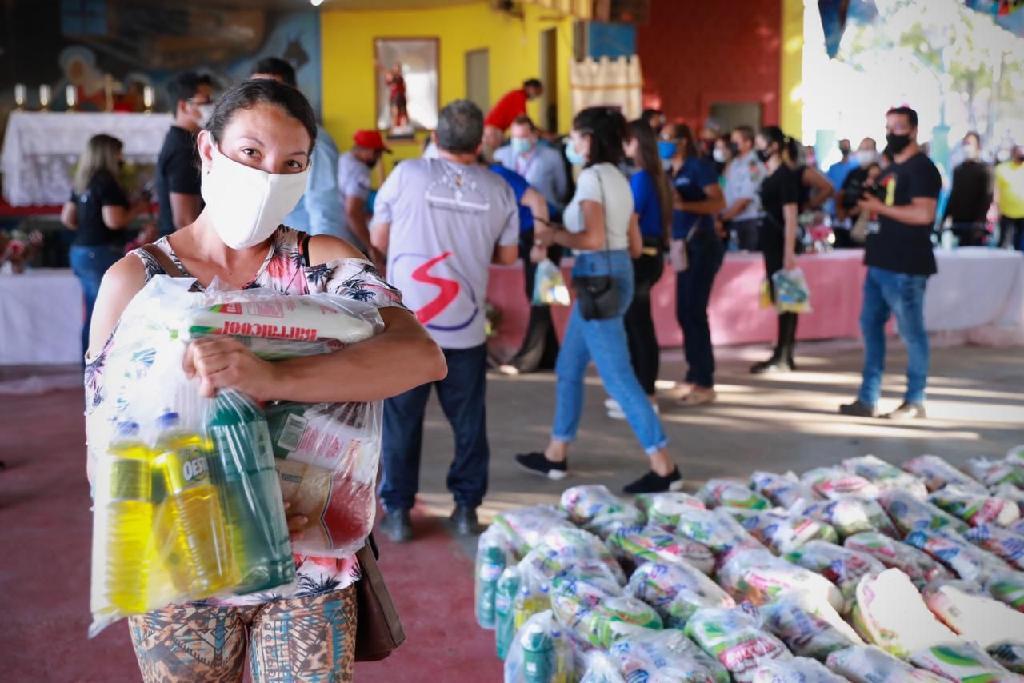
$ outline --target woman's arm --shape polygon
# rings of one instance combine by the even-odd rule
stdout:
[[[631,216],[628,232],[628,249],[631,258],[636,259],[642,255],[643,251],[643,241],[639,225],[639,215],[634,212]]]
[[[725,204],[721,188],[718,184],[705,186],[703,189],[706,196],[705,200],[689,202],[680,200],[678,208],[691,213],[707,215],[712,215],[716,214],[724,208]]]
[[[105,205],[101,207],[101,215],[104,223],[110,230],[117,230],[125,228],[139,215],[147,211],[149,207],[148,202],[141,199],[129,208],[121,205]]]
[[[813,210],[820,208],[826,202],[835,195],[835,190],[828,179],[819,171],[815,168],[811,166],[807,166],[804,170],[801,180],[803,184],[811,189],[811,196],[808,202],[807,208]]]
[[[62,206],[61,217],[61,221],[64,226],[71,230],[75,230],[78,226],[77,209],[76,202],[68,201]]]
[[[796,243],[796,237],[798,226],[798,203],[788,203],[783,205],[784,229],[784,269],[791,270],[796,267],[795,251]]]
[[[578,233],[573,233],[563,230],[554,231],[551,236],[552,241],[556,244],[576,250],[595,251],[603,249],[605,244],[605,215],[603,205],[599,202],[591,200],[582,200],[580,204],[584,222],[584,229]]]
[[[146,280],[145,269],[140,259],[134,256],[126,256],[109,269],[102,279],[90,324],[90,342],[87,357],[92,358],[101,351],[116,326],[124,310],[135,295],[145,286]]]

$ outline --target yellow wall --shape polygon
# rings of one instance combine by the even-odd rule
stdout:
[[[487,1],[472,4],[421,10],[360,11],[343,10],[324,11],[322,15],[322,64],[324,124],[343,150],[350,147],[352,133],[357,129],[375,127],[374,37],[439,37],[440,104],[465,96],[465,52],[476,49],[489,48],[490,78],[490,98],[492,106],[506,91],[519,87],[525,78],[540,77],[540,31],[553,27],[558,28],[559,129],[566,132],[570,124],[569,66],[572,55],[572,18],[542,7],[526,6],[523,19],[491,10]],[[419,155],[420,142],[390,142],[397,159]],[[531,103],[529,112],[537,121],[539,113],[537,103]]]
[[[787,134],[802,139],[802,119],[803,105],[800,89],[802,79],[804,0],[782,0],[782,28],[780,103],[780,125]]]

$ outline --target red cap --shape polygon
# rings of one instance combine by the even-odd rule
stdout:
[[[391,149],[386,146],[380,133],[376,130],[357,130],[353,136],[353,141],[357,146],[373,150],[382,150],[390,153]]]

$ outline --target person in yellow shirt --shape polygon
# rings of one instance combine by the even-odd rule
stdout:
[[[997,165],[995,172],[995,201],[999,209],[1000,217],[998,246],[1003,247],[1008,243],[1019,251],[1024,251],[1024,145],[1019,144],[1014,147],[1011,159]]]

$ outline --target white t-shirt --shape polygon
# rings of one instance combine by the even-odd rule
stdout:
[[[582,200],[591,200],[602,204],[604,208],[607,242],[607,248],[611,250],[623,250],[628,248],[628,230],[634,210],[633,194],[628,179],[616,166],[608,163],[602,163],[585,168],[579,175],[575,194],[563,214],[563,221],[568,231],[574,233],[582,232],[585,226],[581,204]]]
[[[350,196],[366,200],[372,188],[370,167],[358,159],[350,151],[340,156],[338,164],[338,186],[343,204]]]
[[[764,166],[757,157],[756,152],[752,151],[745,155],[736,157],[730,164],[725,174],[724,195],[726,206],[731,206],[740,199],[746,198],[751,200],[741,213],[732,219],[736,221],[756,219],[763,216],[760,200],[760,187],[767,174]]]
[[[405,305],[416,313],[418,319],[442,348],[453,349],[471,348],[485,343],[485,301],[490,266],[496,245],[506,246],[517,245],[519,240],[518,210],[512,190],[498,175],[479,165],[468,166],[441,159],[410,159],[397,165],[380,189],[375,202],[374,224],[390,223],[387,275],[389,281],[402,292]]]

